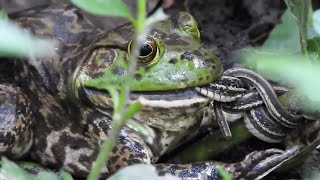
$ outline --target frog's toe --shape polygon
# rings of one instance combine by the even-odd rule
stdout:
[[[260,162],[248,173],[247,177],[250,178],[260,179],[262,178],[275,169],[281,164],[297,153],[299,149],[299,147],[295,146],[287,150],[283,151],[279,154],[275,154],[270,156],[266,156],[265,159]]]
[[[233,176],[237,179],[242,179],[240,178],[249,179],[260,179],[267,175],[279,165],[287,159],[294,155],[297,151],[298,150],[297,146],[292,148],[284,151],[285,150],[274,149],[270,149],[259,151],[255,151],[247,155],[244,160],[238,163],[233,164],[226,168],[227,171],[233,174]]]

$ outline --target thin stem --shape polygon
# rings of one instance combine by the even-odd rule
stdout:
[[[308,56],[307,47],[307,29],[309,13],[310,4],[311,4],[310,0],[294,0],[296,1],[290,0],[284,0],[292,16],[296,22],[299,30],[300,43],[300,47],[303,54],[307,56]],[[301,8],[301,9],[299,8],[300,6]]]
[[[146,16],[146,0],[138,0],[137,17],[137,26],[136,30],[137,30],[136,32],[137,34],[142,32],[144,28]]]
[[[303,0],[302,13],[300,33],[300,40],[301,50],[304,55],[308,55],[307,46],[307,30],[308,20],[309,14],[310,0]]]
[[[114,147],[119,136],[119,133],[122,127],[125,122],[125,119],[122,119],[120,114],[115,114],[114,113],[113,118],[112,128],[108,136],[108,139],[104,142],[100,151],[97,157],[96,163],[95,164],[88,176],[87,179],[90,180],[95,180],[99,179],[100,173],[102,168],[108,160],[108,157],[113,147]]]
[[[112,122],[112,129],[108,134],[108,138],[103,144],[101,149],[99,153],[95,164],[87,179],[90,180],[96,180],[99,178],[100,174],[102,168],[108,160],[110,152],[112,151],[112,149],[116,144],[121,129],[127,119],[124,116],[128,110],[128,106],[130,98],[130,88],[134,73],[135,73],[137,65],[137,58],[139,54],[139,48],[146,38],[147,33],[146,30],[144,32],[144,28],[146,16],[146,0],[138,0],[137,20],[129,19],[130,22],[134,25],[135,29],[134,37],[136,37],[132,45],[133,48],[130,55],[129,60],[130,64],[128,70],[126,74],[126,78],[120,90],[122,93],[120,92],[121,96],[123,92],[124,94],[120,97],[119,101],[125,103],[117,103],[120,107],[114,107]],[[114,96],[119,95],[119,94],[111,93]]]

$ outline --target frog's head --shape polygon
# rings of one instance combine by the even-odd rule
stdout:
[[[182,12],[177,15],[154,25],[147,39],[140,48],[140,52],[137,63],[137,68],[134,74],[134,78],[131,82],[131,90],[135,93],[139,94],[169,92],[176,92],[208,84],[221,76],[222,71],[222,67],[221,63],[217,57],[202,47],[200,40],[200,35],[197,24],[193,17],[189,13]],[[123,83],[127,77],[126,76],[130,63],[129,60],[132,43],[132,27],[128,26],[123,26],[103,36],[95,43],[94,47],[85,58],[77,77],[77,82],[86,88],[98,90],[107,90],[111,85],[116,86]]]

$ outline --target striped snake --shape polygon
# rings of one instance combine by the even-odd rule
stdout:
[[[296,128],[306,123],[306,119],[301,115],[295,112],[285,109],[278,100],[278,96],[279,96],[287,92],[287,89],[283,87],[273,86],[264,78],[260,75],[250,70],[241,68],[233,68],[224,72],[222,77],[218,80],[205,87],[197,88],[197,91],[203,95],[213,99],[214,103],[211,103],[212,108],[214,108],[214,112],[219,125],[225,137],[230,138],[231,134],[227,121],[223,114],[224,112],[231,113],[244,113],[244,122],[249,131],[255,136],[264,141],[272,143],[279,142],[284,139],[286,135],[291,129]]]

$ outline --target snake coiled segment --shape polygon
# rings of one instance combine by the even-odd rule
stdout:
[[[221,107],[222,111],[234,113],[243,113],[245,125],[252,134],[262,140],[267,142],[274,143],[282,141],[286,136],[290,130],[301,126],[308,122],[304,117],[293,110],[288,109],[282,106],[277,97],[287,93],[288,89],[280,86],[273,86],[264,78],[260,75],[250,70],[241,68],[233,68],[224,72],[222,77],[217,81],[213,82],[208,86],[195,89],[203,95],[212,98],[215,104],[222,104],[216,107],[217,108]],[[217,121],[222,121],[225,123],[218,123],[223,131],[229,127],[221,127],[222,124],[226,124],[222,113],[215,114]],[[216,109],[214,112],[218,112]]]

